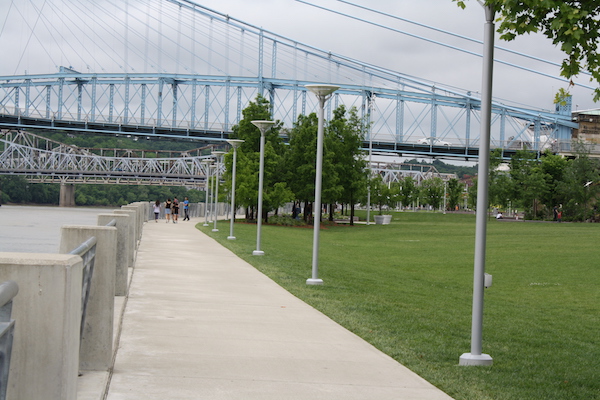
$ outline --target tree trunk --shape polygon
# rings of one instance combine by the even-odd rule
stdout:
[[[350,225],[353,226],[354,226],[354,217],[355,209],[352,192],[350,195]]]

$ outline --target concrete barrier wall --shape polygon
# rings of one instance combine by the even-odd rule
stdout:
[[[70,252],[90,237],[95,236],[97,240],[95,259],[89,297],[80,348],[79,359],[79,370],[108,370],[112,361],[112,350],[113,328],[114,302],[116,267],[117,227],[97,226],[62,226],[61,231],[61,240],[59,252],[64,253]]]
[[[99,214],[98,219],[99,226],[62,226],[60,252],[66,253],[77,247],[92,236],[97,238],[96,256],[83,334],[80,339],[82,283],[83,266],[81,257],[67,254],[0,253],[0,281],[13,280],[19,285],[19,292],[13,301],[12,317],[16,322],[7,395],[7,400],[39,399],[50,400],[76,400],[78,371],[83,370],[108,370],[111,366],[113,350],[114,293],[125,295],[127,291],[127,269],[134,266],[137,243],[150,210],[149,203],[138,203],[113,212],[115,214]],[[113,219],[117,220],[115,228],[104,226]]]
[[[57,254],[0,253],[0,281],[13,280],[19,285],[19,292],[13,301],[12,317],[16,322],[7,395],[7,400],[41,399],[48,400],[76,400],[77,388],[80,322],[81,318],[82,263],[80,256]]]

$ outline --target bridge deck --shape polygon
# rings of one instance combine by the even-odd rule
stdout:
[[[118,348],[107,400],[146,399],[309,399],[316,398],[339,399],[451,399],[446,394],[287,292],[248,264],[194,228],[198,220],[173,224],[149,222],[145,225],[122,322]],[[89,386],[81,385],[78,399],[84,400],[101,398],[101,387],[91,391]],[[89,373],[87,379],[93,381]]]

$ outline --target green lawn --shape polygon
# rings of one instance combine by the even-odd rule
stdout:
[[[320,237],[319,277],[324,280],[324,286],[310,286],[305,283],[311,274],[312,228],[294,228],[263,225],[262,242],[263,257],[250,255],[256,246],[256,225],[235,223],[235,241],[228,241],[229,225],[222,221],[216,233],[198,223],[198,229],[213,237],[289,291],[383,351],[456,399],[513,399],[600,399],[600,264],[597,252],[600,224],[537,223],[490,220],[488,226],[486,272],[493,274],[493,286],[485,291],[483,351],[494,358],[492,367],[459,367],[460,354],[470,352],[470,343],[475,215],[423,213],[396,213],[391,225],[332,226],[322,230]]]

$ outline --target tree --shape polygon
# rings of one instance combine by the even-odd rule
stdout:
[[[473,178],[473,184],[467,188],[467,204],[468,208],[473,209],[471,210],[476,210],[477,206],[477,198],[478,182],[477,178]]]
[[[408,176],[403,178],[401,182],[401,186],[400,191],[397,199],[401,202],[402,206],[407,207],[413,204],[416,199],[417,199],[418,195],[418,189],[416,185],[415,181],[413,177]]]
[[[450,210],[454,210],[458,206],[460,205],[460,201],[462,194],[462,186],[458,180],[453,178],[448,181],[447,185],[448,197],[447,205]]]
[[[385,182],[384,184],[382,177],[379,175],[377,175],[370,180],[371,198],[372,202],[377,205],[379,211],[379,215],[383,215],[383,206],[393,207],[397,201],[397,197],[391,190]]]
[[[334,110],[334,116],[327,126],[326,145],[327,153],[333,156],[332,160],[335,175],[328,179],[329,190],[328,195],[330,202],[339,202],[350,205],[350,225],[354,224],[355,205],[366,191],[367,179],[367,165],[362,148],[366,126],[359,117],[355,106],[348,110],[342,105]],[[329,219],[333,217],[332,212]]]
[[[289,134],[289,151],[285,156],[287,181],[297,200],[304,203],[304,221],[309,222],[312,211],[311,207],[315,192],[316,143],[317,139],[318,119],[316,113],[312,113],[308,116],[300,115]]]
[[[500,167],[503,161],[500,149],[496,149],[491,152],[489,168],[489,188],[488,199],[490,204],[506,209],[511,202],[513,191],[512,180],[506,171],[502,171]]]
[[[423,200],[424,204],[429,204],[434,210],[439,208],[443,202],[444,188],[444,184],[442,179],[438,177],[427,179],[422,181],[421,185],[423,196]]]
[[[565,219],[569,220],[584,221],[589,219],[592,215],[595,204],[600,188],[597,184],[600,179],[600,169],[597,160],[591,159],[588,152],[581,143],[576,148],[577,155],[575,159],[569,160],[564,172],[564,178],[557,186],[565,202],[563,204]]]
[[[249,209],[254,207],[258,199],[258,179],[260,156],[260,143],[261,135],[260,130],[250,122],[256,120],[271,120],[270,103],[259,94],[254,102],[250,102],[248,106],[242,111],[243,119],[236,125],[232,127],[232,138],[245,140],[238,149],[237,172],[236,180],[239,180],[239,193],[236,191],[236,199],[239,195],[239,204],[247,207],[246,217],[250,217],[254,214]],[[265,132],[264,163],[265,167],[263,179],[263,209],[257,211],[267,223],[268,212],[277,208],[291,199],[291,193],[287,187],[282,173],[285,150],[282,139],[279,135],[282,124],[278,122]],[[230,179],[229,174],[225,179]]]
[[[524,150],[520,150],[511,158],[510,167],[510,175],[512,182],[512,200],[514,205],[523,208],[526,214],[526,218],[540,218],[545,211],[540,205],[540,199],[544,198],[548,191],[547,179],[549,179],[543,171],[534,153]]]
[[[548,190],[546,195],[542,197],[541,201],[550,209],[552,209],[557,206],[566,202],[564,197],[561,194],[559,188],[560,183],[563,181],[566,168],[568,164],[568,160],[562,156],[553,154],[548,150],[542,154],[540,167],[546,178],[546,183]]]
[[[595,0],[522,0],[518,1],[510,0],[485,0],[485,4],[491,7],[500,14],[500,23],[497,30],[501,35],[501,39],[509,41],[513,40],[520,35],[540,32],[547,37],[566,54],[561,67],[561,75],[570,80],[576,76],[585,68],[591,75],[591,79],[600,82],[600,57],[598,57],[598,42],[600,42],[600,3]],[[594,102],[600,100],[600,88],[596,88],[594,96]],[[459,0],[455,0],[460,7],[465,8],[465,1]]]

